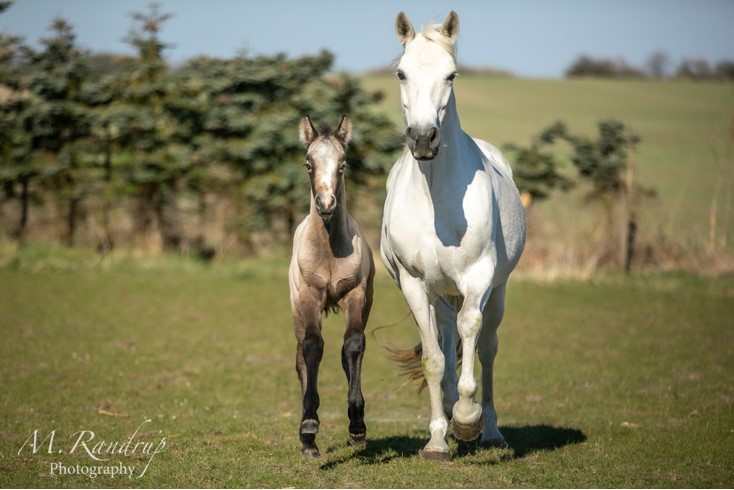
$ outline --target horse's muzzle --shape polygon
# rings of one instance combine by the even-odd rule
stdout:
[[[332,195],[328,196],[323,200],[321,196],[317,195],[315,198],[316,210],[319,215],[325,223],[328,223],[332,217],[336,208],[336,198]]]
[[[440,131],[438,127],[434,126],[429,126],[418,128],[413,126],[409,126],[406,131],[406,143],[412,154],[418,160],[432,160],[438,152],[440,140]]]

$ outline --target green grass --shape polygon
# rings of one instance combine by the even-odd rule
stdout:
[[[110,257],[99,263],[74,256],[48,261],[52,254],[35,251],[0,268],[0,487],[730,487],[734,479],[731,457],[734,452],[734,277],[705,279],[667,274],[634,277],[600,276],[593,282],[547,285],[515,280],[509,287],[506,319],[500,331],[500,352],[496,365],[496,395],[501,427],[512,450],[485,450],[451,441],[455,457],[447,463],[421,461],[416,453],[427,440],[428,408],[427,397],[406,386],[370,335],[363,371],[369,444],[364,449],[347,448],[346,385],[339,358],[343,316],[330,316],[324,327],[326,349],[320,376],[322,428],[317,440],[325,456],[319,461],[302,460],[297,434],[300,411],[300,391],[294,368],[295,345],[289,311],[285,260],[204,265],[181,260],[139,261]],[[67,454],[78,430],[95,431],[96,440],[124,441],[148,418],[137,440],[168,442],[166,451],[156,456],[142,479],[50,475],[50,463],[60,461],[70,466],[94,464],[84,453]],[[398,321],[407,311],[401,295],[382,269],[378,271],[370,329]],[[57,429],[55,448],[68,449],[64,454],[17,452],[36,428],[44,434]],[[418,338],[411,320],[376,333],[381,340],[408,346]],[[113,455],[107,464],[145,465],[148,457]]]
[[[708,239],[710,206],[717,181],[734,193],[734,154],[730,153],[722,162],[724,173],[718,171],[713,155],[714,150],[724,154],[724,143],[734,123],[734,85],[725,83],[702,83],[682,81],[556,80],[536,80],[488,77],[467,75],[458,77],[455,86],[459,114],[463,128],[470,134],[500,146],[507,143],[526,144],[543,129],[559,119],[565,121],[573,133],[594,135],[597,121],[611,117],[622,121],[642,138],[636,158],[637,179],[640,183],[658,190],[656,203],[647,203],[643,212],[646,226],[654,234],[660,230],[682,243],[699,245]],[[386,96],[380,108],[401,127],[398,84],[392,75],[368,75],[363,77],[364,86],[371,90],[381,90]],[[583,206],[577,195],[539,206],[542,219],[554,222],[559,213],[578,213]],[[719,212],[719,233],[728,236],[728,252],[734,252],[734,213]],[[726,207],[721,196],[718,204],[720,211]]]

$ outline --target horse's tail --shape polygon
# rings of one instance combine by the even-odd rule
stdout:
[[[428,386],[424,376],[422,365],[422,344],[419,343],[411,348],[405,348],[403,349],[386,344],[380,344],[387,352],[386,357],[397,364],[400,370],[407,378],[404,385],[413,382],[420,382],[419,393]]]
[[[409,348],[399,348],[379,341],[375,338],[379,345],[387,351],[386,357],[397,364],[399,369],[407,379],[403,385],[404,386],[413,382],[420,382],[418,392],[422,392],[427,386],[423,371],[422,362],[422,355],[423,351],[421,342]],[[461,339],[457,337],[456,355],[457,363],[456,367],[457,369],[461,366],[461,362],[463,349]],[[373,336],[376,331],[380,329],[396,325],[396,324],[376,327],[372,332]],[[396,323],[401,323],[404,319]]]

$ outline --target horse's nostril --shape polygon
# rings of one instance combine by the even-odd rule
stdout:
[[[433,127],[430,132],[429,135],[429,140],[430,142],[435,144],[438,138],[439,133],[437,128],[435,127]]]
[[[322,200],[320,196],[316,196],[315,199],[315,203],[318,209],[319,207],[319,210],[322,206]]]
[[[406,136],[409,138],[414,140],[417,139],[416,135],[415,130],[414,128],[409,126],[406,130]]]

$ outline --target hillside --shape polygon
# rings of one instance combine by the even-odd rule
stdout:
[[[645,202],[642,220],[650,236],[666,238],[691,249],[707,247],[710,236],[712,200],[718,188],[716,207],[716,241],[731,253],[734,248],[734,216],[732,198],[734,191],[734,153],[731,148],[734,129],[734,85],[723,83],[702,83],[677,81],[539,80],[483,77],[468,75],[457,79],[455,86],[458,106],[463,128],[473,136],[485,139],[497,146],[509,143],[527,144],[533,136],[557,120],[565,121],[573,132],[594,135],[597,120],[613,117],[622,121],[642,138],[635,160],[638,182],[657,191],[657,199]],[[576,212],[586,206],[581,191],[537,205],[533,211],[536,220],[559,223],[558,227],[572,226],[580,218]],[[397,123],[401,123],[398,85],[391,75],[364,75],[363,84],[368,90],[380,90],[386,95],[381,107]]]

